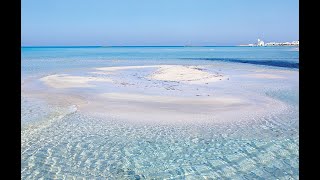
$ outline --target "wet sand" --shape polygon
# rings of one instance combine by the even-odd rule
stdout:
[[[112,116],[134,122],[156,123],[174,123],[181,122],[186,123],[190,122],[223,123],[238,121],[247,121],[251,119],[255,119],[259,116],[263,116],[271,112],[280,112],[286,110],[286,105],[282,102],[264,95],[246,91],[242,92],[239,88],[227,89],[226,86],[235,87],[242,82],[239,80],[229,81],[229,77],[233,77],[237,76],[243,79],[253,78],[258,79],[285,79],[285,70],[278,73],[257,72],[244,74],[230,74],[219,71],[213,71],[200,66],[164,65],[154,65],[152,66],[131,66],[94,68],[76,75],[64,74],[56,74],[43,77],[39,79],[45,86],[50,87],[50,101],[61,102],[61,98],[53,98],[61,96],[64,102],[68,101],[68,105],[74,105],[78,107],[78,111],[102,115]],[[76,95],[82,99],[75,100]],[[97,92],[92,92],[92,90],[97,90]],[[56,88],[58,91],[54,93]]]

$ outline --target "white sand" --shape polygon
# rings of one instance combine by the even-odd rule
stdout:
[[[155,66],[125,66],[113,67],[109,67],[95,68],[97,70],[110,72],[111,71],[117,71],[122,70],[135,69],[148,68],[152,67],[150,68],[154,68],[155,67],[156,68],[161,66],[153,65]],[[166,66],[165,64],[164,66]]]
[[[239,98],[231,97],[197,97],[198,98],[190,97],[180,97],[164,96],[148,95],[132,93],[102,93],[101,97],[115,100],[124,101],[145,102],[167,103],[175,104],[204,105],[212,105],[214,104],[220,106],[235,105],[244,103],[245,101]]]
[[[99,71],[95,71],[93,72],[88,72],[91,74],[106,75],[110,75],[115,73],[113,72],[109,72]]]
[[[107,115],[136,122],[155,123],[184,123],[193,122],[220,123],[224,123],[233,121],[241,121],[244,119],[248,119],[248,116],[254,116],[257,114],[269,113],[271,107],[279,110],[283,110],[285,106],[282,102],[274,100],[270,98],[262,97],[258,102],[254,99],[243,98],[238,96],[230,96],[202,97],[186,97],[164,96],[149,95],[133,93],[104,93],[92,99],[86,104],[79,108],[81,112],[93,112],[103,115]]]
[[[90,73],[95,74],[106,75],[115,74],[116,70],[117,71],[125,70],[134,69],[151,68],[149,67],[154,68],[160,67],[158,66],[120,66],[118,67],[108,67],[96,68],[94,69],[99,71],[90,72]]]
[[[47,85],[54,88],[68,88],[87,87],[94,87],[95,85],[89,83],[92,82],[112,82],[112,80],[107,78],[90,77],[80,76],[73,76],[65,74],[57,74],[55,75],[51,75],[44,77],[40,79],[42,81]]]
[[[166,81],[175,81],[185,83],[193,84],[204,83],[213,82],[225,79],[225,77],[221,75],[217,74],[213,74],[203,71],[202,69],[195,66],[186,66],[176,65],[173,65],[169,66],[160,66],[156,72],[150,76],[149,77],[150,79]]]
[[[99,74],[108,74],[111,72],[122,70],[134,69],[149,68],[157,68],[157,69],[154,73],[147,77],[150,78],[148,79],[167,81],[173,81],[192,84],[205,83],[218,81],[226,79],[226,77],[221,75],[222,74],[213,74],[206,72],[201,69],[201,67],[192,66],[172,65],[155,65],[153,66],[132,66],[114,67],[110,67],[96,68],[96,70],[100,70],[98,72],[94,72],[94,73]]]
[[[192,84],[198,84],[219,81],[227,78],[219,74],[213,74],[206,72],[199,67],[193,66],[171,65],[155,65],[153,66],[133,66],[115,67],[111,67],[95,68],[96,71],[88,72],[92,74],[96,74],[105,75],[114,74],[115,71],[133,69],[152,68],[156,68],[156,71],[145,78],[153,80],[170,81]],[[55,74],[57,75],[52,75],[44,77],[39,80],[43,81],[47,85],[54,88],[65,88],[88,87],[94,87],[95,85],[89,83],[92,82],[112,82],[112,79],[104,77],[97,77],[77,76],[73,76],[65,74]]]
[[[239,83],[235,77],[235,81],[222,81],[229,76],[223,74],[211,73],[200,66],[166,65],[154,65],[152,66],[133,66],[96,68],[85,73],[112,75],[107,77],[93,77],[89,75],[80,76],[64,74],[59,74],[47,76],[40,79],[46,85],[54,88],[50,89],[52,101],[56,100],[54,93],[56,88],[96,87],[101,89],[92,93],[86,91],[85,95],[80,92],[69,92],[80,96],[79,100],[68,98],[67,92],[59,102],[78,105],[80,112],[96,113],[133,121],[164,122],[168,123],[177,122],[197,122],[202,121],[220,123],[253,119],[258,115],[263,116],[271,112],[282,111],[287,107],[284,103],[275,99],[243,89],[243,93],[237,87],[224,90],[219,88]],[[235,76],[241,76],[255,78],[268,78],[277,79],[288,76],[287,73],[259,72],[246,72],[245,74]],[[162,87],[173,86],[178,91],[168,90]],[[133,81],[132,86],[118,86],[122,83],[131,83]],[[220,81],[223,83],[213,83],[205,86],[204,83]],[[143,68],[154,68],[144,72]],[[94,83],[97,82],[108,82],[107,87],[105,83]],[[124,70],[134,70],[129,72]],[[61,90],[59,93],[65,94]],[[142,69],[136,71],[134,69]]]

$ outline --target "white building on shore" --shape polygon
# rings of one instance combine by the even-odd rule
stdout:
[[[292,41],[292,44],[296,46],[299,46],[299,40],[297,41]]]
[[[258,38],[257,46],[265,46],[265,45],[264,41],[263,41],[259,39]]]
[[[279,46],[280,43],[274,42],[270,42],[265,44],[267,46]]]
[[[265,46],[299,46],[299,41],[294,41],[290,42],[282,42],[284,43],[272,42],[266,43]]]
[[[286,42],[273,42],[263,43],[265,42],[260,39],[257,40],[259,41],[255,44],[241,45],[239,46],[299,46],[299,39],[298,41]]]

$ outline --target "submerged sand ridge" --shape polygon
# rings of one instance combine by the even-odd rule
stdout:
[[[86,98],[87,103],[78,105],[79,112],[92,113],[97,113],[101,115],[111,115],[123,119],[142,122],[163,122],[167,123],[176,122],[206,122],[221,123],[239,121],[252,118],[270,113],[278,113],[285,110],[287,107],[285,103],[266,96],[262,94],[244,90],[242,86],[244,78],[275,79],[283,79],[284,76],[276,75],[276,71],[269,74],[266,72],[261,73],[253,72],[235,76],[235,74],[230,75],[223,70],[222,73],[206,67],[198,66],[168,65],[154,65],[150,66],[136,66],[108,67],[96,68],[80,74],[59,74],[51,75],[41,78],[40,81],[52,89],[60,89],[59,93],[69,92],[65,94],[80,93]],[[81,88],[87,88],[85,95]],[[229,82],[229,76],[236,80],[230,81]],[[69,91],[69,89],[80,89],[76,91]],[[236,77],[240,77],[237,81]]]
[[[151,66],[131,66],[111,67],[107,67],[95,68],[94,71],[89,71],[88,74],[90,75],[84,75],[78,76],[66,74],[56,74],[47,76],[40,79],[43,83],[53,88],[96,88],[98,82],[107,83],[117,83],[117,77],[115,78],[121,72],[131,70],[139,72],[149,68],[154,70],[142,78],[152,81],[156,80],[159,81],[170,82],[174,82],[188,84],[203,84],[219,82],[225,80],[229,80],[228,75],[221,73],[217,71],[213,72],[207,72],[206,69],[200,66],[167,65],[153,65]],[[239,77],[265,79],[286,79],[286,77],[279,74],[274,74],[275,70],[270,71],[269,73],[265,72],[253,72],[248,74],[238,75]],[[287,72],[289,71],[277,70],[280,72]],[[128,84],[128,82],[124,82],[124,84]]]
[[[248,117],[253,117],[259,115],[263,115],[270,112],[271,108],[275,108],[278,111],[284,111],[286,108],[285,104],[279,101],[276,101],[270,98],[262,98],[258,103],[253,99],[249,99],[233,96],[207,97],[185,97],[163,96],[158,96],[141,94],[127,93],[105,93],[96,97],[80,108],[80,111],[85,112],[93,112],[102,115],[106,115],[115,117],[129,121],[149,123],[220,123],[232,123],[239,121],[248,120]]]
[[[66,74],[58,74],[54,75],[51,75],[44,77],[40,79],[42,81],[47,85],[54,88],[67,88],[86,87],[93,87],[95,86],[89,83],[92,82],[110,82],[113,80],[106,78],[88,77],[78,76],[74,76]]]
[[[195,84],[213,82],[225,79],[226,77],[218,73],[214,74],[206,72],[202,69],[198,67],[194,66],[170,65],[157,65],[153,66],[134,66],[114,67],[110,67],[96,68],[97,71],[88,72],[91,74],[106,75],[110,75],[115,74],[116,71],[122,71],[135,69],[139,69],[152,68],[156,69],[154,72],[146,77],[145,78],[152,80],[168,81],[172,81],[180,83],[184,83]],[[110,77],[106,77],[84,76],[77,76],[65,74],[57,74],[44,77],[39,79],[47,85],[54,88],[79,88],[83,87],[85,88],[90,87],[94,87],[97,85],[93,85],[92,82],[104,82],[111,83],[114,81]]]
[[[201,68],[193,66],[160,66],[156,72],[149,77],[150,79],[168,81],[174,81],[186,83],[196,83],[194,84],[201,83],[212,82],[221,80],[226,78],[227,77],[220,75],[222,74],[212,74],[204,71]]]
[[[125,70],[133,69],[152,68],[156,68],[156,71],[147,77],[148,78],[153,80],[170,81],[174,81],[184,83],[195,83],[212,82],[224,79],[226,78],[220,74],[216,73],[217,74],[212,74],[204,71],[202,68],[195,66],[169,65],[155,65],[153,66],[132,66],[116,67],[112,67],[96,68],[96,70],[100,70],[100,74],[104,74],[113,73],[114,71]],[[99,72],[95,72],[93,73],[99,74]]]

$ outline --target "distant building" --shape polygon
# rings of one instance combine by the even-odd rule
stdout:
[[[265,46],[264,41],[263,41],[259,39],[258,40],[257,46]]]
[[[279,44],[280,43],[272,42],[268,42],[270,43],[266,43],[265,46],[278,46]]]
[[[294,41],[290,42],[282,42],[284,43],[272,42],[266,43],[265,46],[299,46],[299,41]]]
[[[297,41],[292,41],[292,44],[296,46],[299,46],[299,40]]]
[[[258,38],[258,42],[255,44],[239,45],[242,46],[299,46],[299,39],[298,41],[286,42],[272,42],[264,43],[264,41],[263,41],[259,39]]]

